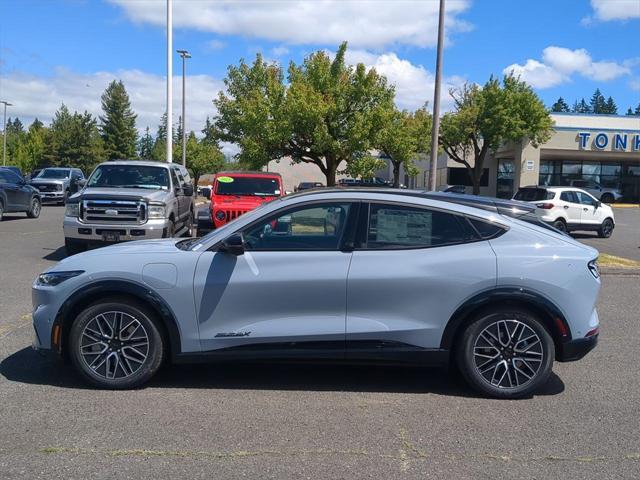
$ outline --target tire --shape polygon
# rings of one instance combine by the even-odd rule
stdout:
[[[614,227],[614,222],[609,218],[608,218],[603,221],[598,231],[598,236],[601,238],[607,238],[611,237]]]
[[[2,202],[0,200],[0,222],[3,221],[4,210],[4,206]]]
[[[185,236],[188,237],[193,237],[194,235],[194,217],[193,212],[190,212],[188,218],[185,223],[186,231]]]
[[[513,399],[529,396],[547,382],[552,370],[555,353],[554,343],[549,333],[541,322],[531,312],[517,308],[504,309],[491,313],[485,313],[470,323],[464,331],[457,345],[456,357],[458,366],[463,376],[470,386],[484,395],[496,398]]]
[[[164,234],[164,238],[173,238],[175,234],[175,223],[173,219],[171,217],[169,225],[165,230]]]
[[[31,201],[30,209],[26,212],[28,217],[31,218],[38,218],[40,215],[42,206],[41,201],[37,197],[33,197]]]
[[[73,324],[69,335],[68,352],[76,369],[86,381],[95,386],[106,389],[129,389],[141,387],[152,378],[161,366],[165,351],[165,343],[154,315],[145,306],[127,298],[110,298],[91,305],[78,315]]]
[[[614,196],[610,193],[604,193],[601,197],[601,202],[608,204],[611,204],[615,202]]]
[[[563,219],[557,219],[557,220],[553,222],[552,226],[558,230],[564,233],[567,233],[568,231],[567,225]]]
[[[85,251],[87,247],[86,243],[79,240],[74,239],[70,238],[65,238],[65,247],[67,255],[71,256]]]
[[[68,197],[69,197],[69,191],[67,190],[66,189],[63,198],[63,200],[58,204],[60,205],[66,205]]]

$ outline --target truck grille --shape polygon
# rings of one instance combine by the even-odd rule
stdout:
[[[84,200],[82,203],[81,217],[83,221],[89,223],[130,224],[141,224],[147,222],[147,212],[146,205],[143,201],[127,200]]]
[[[246,213],[250,210],[225,210],[225,218],[228,222],[229,221],[233,220]]]
[[[59,191],[63,190],[61,189],[59,184],[46,184],[38,183],[40,184],[35,184],[36,187],[39,191],[44,192],[51,192]]]

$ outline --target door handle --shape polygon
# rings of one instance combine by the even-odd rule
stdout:
[[[588,208],[583,208],[583,211],[587,212],[588,210]]]
[[[569,206],[565,205],[563,208],[566,210],[567,209],[569,209]]]

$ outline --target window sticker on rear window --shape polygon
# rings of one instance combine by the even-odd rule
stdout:
[[[218,177],[217,181],[224,183],[231,183],[235,180],[232,177],[224,176],[220,177]]]
[[[423,243],[431,237],[431,212],[409,212],[401,210],[383,209],[378,209],[377,215],[376,242],[404,244],[416,244]]]

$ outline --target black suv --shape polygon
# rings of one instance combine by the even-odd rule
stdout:
[[[6,168],[0,167],[0,221],[2,221],[4,213],[17,212],[26,212],[29,218],[36,218],[40,215],[41,207],[41,199],[38,190],[27,184],[24,179],[20,177],[10,169]]]

